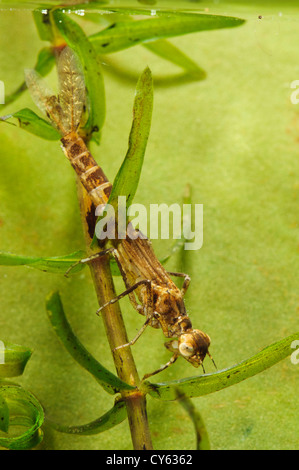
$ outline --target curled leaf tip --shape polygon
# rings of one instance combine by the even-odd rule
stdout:
[[[32,350],[23,346],[18,345],[4,342],[5,341],[0,341],[0,378],[4,378],[13,377],[17,376],[22,375],[26,365],[32,354]]]
[[[2,403],[2,415],[6,420],[5,429],[1,428],[2,431],[6,432],[7,436],[4,437],[0,436],[0,446],[12,450],[25,450],[34,448],[42,441],[43,434],[40,428],[44,420],[44,414],[42,406],[32,394],[21,387],[6,383],[0,386],[0,416]],[[23,428],[20,434],[15,432],[15,429]]]

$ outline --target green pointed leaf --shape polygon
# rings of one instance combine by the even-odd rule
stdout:
[[[185,70],[197,79],[200,80],[206,78],[206,72],[203,70],[193,61],[179,49],[168,41],[166,40],[159,40],[145,43],[142,45],[152,52],[164,59],[169,61]]]
[[[141,44],[153,53],[170,62],[182,68],[187,72],[191,74],[195,79],[201,80],[206,78],[206,73],[196,63],[170,42],[164,39],[148,42]],[[91,21],[102,24],[107,24],[108,22],[108,27],[112,25],[121,20],[121,15],[116,14],[104,15],[95,15],[92,13],[85,13],[84,18]],[[133,18],[127,15],[126,17],[126,21],[134,20]]]
[[[60,33],[68,45],[77,53],[83,68],[86,86],[88,92],[89,102],[89,116],[85,128],[88,139],[92,134],[92,137],[98,144],[100,139],[100,131],[103,125],[105,117],[105,95],[104,82],[102,73],[100,60],[92,45],[84,32],[76,22],[71,19],[69,15],[60,10],[54,10],[53,17],[55,24]]]
[[[0,252],[0,265],[11,266],[24,266],[37,269],[45,272],[58,273],[65,274],[65,272],[83,258],[86,258],[86,253],[82,251],[77,251],[73,253],[68,255],[57,257],[30,257],[2,252]],[[72,273],[75,273],[82,270],[86,265],[81,263],[73,267]]]
[[[125,21],[116,23],[101,31],[89,37],[96,50],[101,54],[115,52],[144,42],[177,36],[195,32],[226,28],[238,26],[244,23],[244,20],[231,17],[192,13],[183,13],[173,14],[173,12],[164,12],[162,16],[160,12],[156,13],[161,16],[148,19],[133,21]]]
[[[118,196],[126,196],[126,201],[127,207],[131,204],[135,195],[138,185],[143,164],[145,152],[150,131],[153,102],[153,86],[152,75],[150,69],[146,68],[140,77],[137,84],[133,112],[133,121],[129,138],[129,145],[127,153],[123,162],[115,178],[108,203],[112,205],[116,211],[117,207]]]
[[[292,342],[299,339],[299,333],[296,333],[263,349],[261,352],[242,362],[232,367],[215,373],[192,377],[180,380],[164,383],[156,384],[144,383],[148,388],[148,392],[151,396],[165,400],[172,400],[176,398],[177,389],[188,397],[196,397],[206,395],[223,389],[238,383],[263,371],[282,360],[294,352],[291,346]]]
[[[113,394],[122,390],[130,390],[135,388],[125,383],[99,363],[85,348],[73,332],[69,323],[65,315],[59,292],[53,292],[46,298],[46,308],[49,319],[53,327],[55,332],[71,356],[85,369],[94,376],[97,381],[108,393]]]
[[[25,108],[15,113],[0,117],[0,122],[6,122],[15,125],[15,124],[9,121],[12,119],[16,119],[18,122],[18,126],[30,133],[47,140],[59,140],[61,137],[59,133],[53,128],[51,124],[39,116],[34,112],[27,108]]]
[[[7,433],[8,432],[9,424],[9,409],[6,401],[4,397],[0,394],[0,431]]]
[[[123,162],[115,178],[110,196],[108,202],[114,209],[116,223],[118,219],[118,197],[122,196],[126,198],[126,210],[131,205],[138,186],[146,148],[150,130],[153,104],[153,86],[152,75],[150,69],[146,68],[140,77],[137,84],[133,110],[133,121],[129,138],[129,145],[127,153]],[[97,241],[95,233],[91,246],[94,247]],[[99,216],[98,220],[102,219]],[[125,208],[121,208],[123,211]]]
[[[210,446],[209,437],[205,425],[201,416],[190,399],[184,394],[177,389],[176,388],[177,399],[178,403],[185,409],[192,421],[195,429],[196,439],[196,450],[210,450]]]
[[[6,385],[0,385],[0,394],[5,400],[9,410],[9,421],[8,436],[4,437],[0,436],[0,446],[12,450],[25,450],[30,449],[38,445],[42,441],[43,434],[40,428],[44,420],[44,415],[42,407],[36,398],[29,392],[18,386],[5,384]],[[25,427],[25,431],[20,434],[19,427]],[[15,426],[17,426],[18,433],[16,436]]]
[[[7,343],[0,341],[0,378],[15,377],[23,374],[24,369],[27,363],[31,356],[32,352],[31,350],[23,346]]]
[[[44,48],[39,52],[36,64],[34,68],[41,76],[47,75],[52,69],[55,63],[55,59],[52,48]],[[15,91],[9,95],[6,95],[5,100],[5,106],[11,103],[17,99],[27,88],[25,81],[23,81],[19,87]],[[3,110],[3,105],[2,108]]]
[[[114,405],[109,411],[99,418],[89,423],[84,425],[72,426],[68,426],[59,424],[49,419],[47,421],[51,427],[57,431],[64,433],[70,434],[83,435],[95,435],[110,429],[119,424],[126,419],[127,416],[125,403],[121,400],[117,400]]]

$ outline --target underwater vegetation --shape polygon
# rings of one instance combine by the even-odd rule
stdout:
[[[24,44],[26,73],[5,89],[5,102],[1,107],[2,166],[0,192],[4,205],[0,217],[1,243],[0,262],[2,266],[0,358],[0,446],[11,450],[70,448],[112,449],[195,448],[199,450],[218,448],[296,448],[295,390],[298,302],[296,279],[298,264],[298,161],[293,131],[298,116],[281,83],[289,83],[296,79],[284,51],[289,39],[282,39],[275,59],[286,66],[280,76],[268,71],[274,59],[270,54],[258,76],[257,69],[271,48],[266,20],[268,35],[256,54],[244,60],[248,32],[275,13],[266,9],[258,15],[256,8],[243,6],[234,15],[186,1],[181,9],[170,9],[169,3],[141,0],[129,7],[107,2],[34,5],[27,10],[28,34],[35,44]],[[134,203],[178,202],[181,207],[203,201],[204,207],[204,245],[198,252],[184,250],[185,236],[163,243],[132,240],[132,258],[118,255],[126,244],[117,239],[109,244],[94,234],[103,214],[95,211],[97,204],[109,205],[118,213],[118,197],[124,197],[126,209]],[[145,316],[136,315],[136,306],[132,298],[132,278]],[[282,437],[283,430],[274,431],[282,416],[289,421],[289,436]],[[160,309],[172,287],[177,297],[166,312]],[[279,97],[268,98],[280,81]],[[60,60],[68,49],[74,55],[67,61]],[[292,22],[280,23],[281,30],[292,29]],[[152,268],[162,273],[148,282]],[[167,274],[180,272],[189,274],[176,279]],[[260,77],[267,74],[270,92]],[[204,356],[211,353],[218,369]],[[60,146],[71,163],[68,168]],[[135,345],[131,340],[144,330]],[[165,336],[172,339],[164,349]],[[179,304],[181,317],[174,315]],[[251,63],[250,80],[245,81]],[[198,46],[202,34],[202,52]]]

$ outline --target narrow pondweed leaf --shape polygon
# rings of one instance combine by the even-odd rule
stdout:
[[[299,333],[296,333],[267,347],[254,356],[232,367],[215,373],[192,377],[180,380],[170,382],[153,384],[145,381],[144,385],[151,396],[165,400],[175,400],[178,390],[189,397],[196,397],[206,395],[223,389],[238,383],[263,371],[287,357],[294,351],[291,347],[292,342],[299,339]]]
[[[100,132],[104,122],[105,116],[105,91],[100,59],[86,35],[79,25],[71,19],[69,15],[58,9],[53,11],[53,19],[58,30],[70,48],[76,52],[82,65],[89,101],[89,116],[84,128],[86,132],[86,139],[92,137],[98,144],[100,140]]]
[[[115,178],[108,203],[112,205],[116,211],[117,207],[118,196],[125,196],[127,208],[131,204],[135,195],[138,185],[143,164],[145,152],[150,131],[153,103],[153,84],[152,75],[150,69],[146,68],[141,75],[137,84],[133,110],[133,121],[130,133],[128,150],[124,160]]]
[[[116,400],[114,406],[107,412],[99,418],[91,422],[84,425],[70,426],[60,424],[48,419],[45,420],[49,425],[51,427],[57,431],[64,433],[70,434],[83,435],[85,436],[98,434],[108,430],[119,424],[126,419],[127,415],[126,408],[124,401],[120,400]]]
[[[52,69],[55,63],[55,59],[52,48],[47,47],[40,50],[34,70],[42,76],[47,75]],[[5,100],[5,106],[11,103],[17,99],[27,88],[25,81],[23,81],[17,89],[13,93],[6,95]],[[3,105],[1,109],[4,107]]]
[[[28,257],[20,255],[12,254],[4,252],[0,252],[0,265],[11,266],[24,266],[40,270],[46,272],[56,273],[61,274],[65,274],[65,272],[83,258],[86,257],[86,253],[83,251],[77,251],[68,255],[57,257]],[[72,273],[75,273],[82,270],[86,265],[81,263],[73,267]]]
[[[51,124],[39,116],[34,112],[27,108],[23,109],[10,115],[0,117],[0,123],[4,122],[15,125],[17,125],[10,121],[12,119],[16,119],[18,123],[19,127],[27,131],[44,139],[49,140],[59,140],[61,137],[59,133],[53,128]]]
[[[192,75],[194,79],[201,80],[206,78],[206,72],[202,69],[190,58],[174,45],[165,39],[141,43],[142,45],[153,53],[166,60],[184,69],[188,73]],[[108,22],[108,27],[115,24],[117,22],[122,20],[122,16],[118,14],[103,15],[103,14],[95,15],[91,13],[86,13],[83,18],[97,23],[106,25]],[[126,15],[126,21],[134,21],[133,17]]]
[[[99,363],[85,348],[73,332],[65,314],[60,296],[58,292],[51,292],[46,299],[46,308],[49,319],[55,332],[69,353],[83,368],[87,370],[108,393],[113,394],[122,390],[130,390],[135,388],[125,383]]]
[[[142,45],[152,52],[166,60],[167,60],[178,66],[182,68],[192,75],[195,78],[199,80],[206,78],[206,72],[202,69],[191,59],[179,49],[168,41],[163,39],[161,40],[153,41],[145,43]]]
[[[138,185],[143,164],[145,152],[150,131],[153,103],[153,83],[151,70],[147,67],[143,72],[140,77],[137,84],[133,109],[133,121],[130,133],[129,140],[128,150],[124,160],[114,180],[111,193],[108,202],[114,209],[116,224],[118,220],[119,210],[126,210],[127,215],[127,209],[132,202],[136,192]],[[125,197],[126,207],[118,208],[119,196]],[[96,231],[90,246],[95,247],[97,240],[96,235],[98,234]],[[117,275],[119,270],[117,268],[113,270]],[[98,221],[102,218],[99,216]]]
[[[5,341],[0,341],[0,378],[16,377],[17,376],[22,375],[26,365],[32,354],[31,350],[23,346],[4,342]]]
[[[7,433],[9,428],[9,410],[8,405],[4,397],[0,394],[0,431]]]
[[[44,413],[42,407],[36,398],[31,393],[16,385],[4,384],[0,386],[0,396],[4,398],[8,407],[9,413],[9,421],[8,436],[0,436],[0,446],[12,450],[27,450],[35,447],[41,442],[43,435],[41,428],[44,420]],[[25,428],[24,432],[20,433],[20,426]],[[17,435],[15,429],[17,429],[18,433]]]
[[[190,398],[189,398],[178,389],[176,389],[177,399],[178,403],[184,408],[190,417],[193,423],[195,429],[196,439],[196,450],[210,450],[210,444],[208,435],[206,427],[200,414],[195,407]]]
[[[115,23],[101,31],[89,37],[97,52],[101,54],[115,52],[144,42],[167,38],[197,32],[238,26],[244,23],[242,19],[230,17],[197,13],[185,13],[181,12],[176,14],[164,11],[162,16],[160,11],[155,13],[160,16],[136,21],[124,21]],[[114,12],[118,12],[116,8]]]

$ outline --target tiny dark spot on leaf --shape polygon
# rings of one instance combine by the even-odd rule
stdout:
[[[45,12],[42,16],[42,22],[45,24],[50,24],[49,12],[48,9],[46,15]]]

